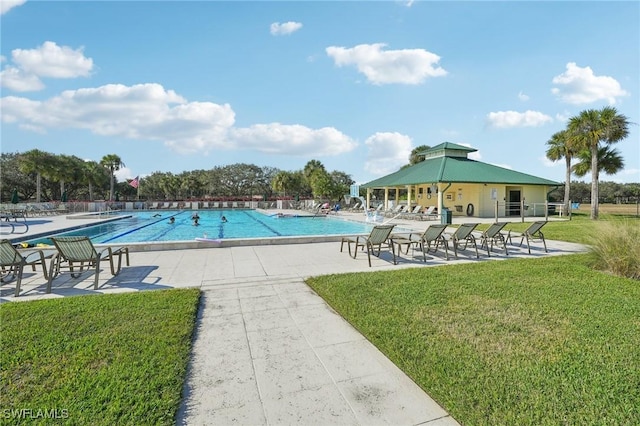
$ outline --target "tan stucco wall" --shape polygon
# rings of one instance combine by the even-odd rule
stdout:
[[[469,204],[473,205],[473,217],[491,218],[495,216],[496,201],[498,201],[499,216],[505,216],[505,200],[508,200],[508,190],[520,190],[521,195],[524,199],[525,205],[537,204],[538,216],[544,210],[540,205],[545,203],[548,188],[544,186],[532,185],[479,184],[454,183],[450,185],[440,183],[439,187],[443,191],[443,206],[451,210],[454,216],[467,216],[467,209]],[[436,193],[431,193],[430,199],[428,189],[431,185],[417,185],[412,187],[411,192],[412,205],[419,204],[426,207],[438,205],[438,197]],[[525,216],[533,215],[533,207],[525,210]],[[419,192],[422,187],[422,193]]]

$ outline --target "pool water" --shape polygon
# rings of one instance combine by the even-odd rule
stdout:
[[[193,240],[203,238],[216,240],[229,239],[263,238],[295,236],[346,235],[370,233],[372,224],[353,222],[331,217],[278,216],[274,215],[269,216],[253,210],[226,210],[204,211],[197,211],[199,223],[196,227],[191,217],[196,211],[172,211],[133,213],[126,213],[132,216],[115,221],[71,231],[59,235],[80,235],[89,236],[95,244],[183,241]],[[50,243],[45,238],[36,242]],[[170,223],[171,216],[175,219],[175,223]],[[222,219],[223,215],[227,219],[226,223]]]

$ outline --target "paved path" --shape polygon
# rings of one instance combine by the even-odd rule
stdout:
[[[40,274],[27,270],[23,282],[23,295],[16,299],[21,301],[77,295],[183,287],[197,287],[204,291],[183,403],[179,413],[178,425],[279,425],[283,424],[414,425],[457,425],[456,421],[349,324],[338,315],[303,282],[306,277],[331,273],[376,271],[410,267],[426,267],[458,262],[478,262],[468,251],[457,260],[447,262],[439,255],[422,262],[421,256],[403,256],[398,265],[393,265],[388,254],[372,259],[373,265],[369,268],[366,256],[360,256],[355,260],[339,250],[340,242],[154,251],[131,253],[132,265],[113,278],[105,269],[101,274],[99,291],[94,290],[92,274],[79,281],[63,276],[55,279],[52,294],[44,294],[44,280]],[[528,255],[526,247],[510,246],[510,257],[536,257],[580,252],[584,248],[576,244],[548,241],[549,253],[545,253],[539,243]],[[5,284],[0,289],[0,301],[14,301],[12,284]],[[507,257],[497,251],[489,258],[483,255],[479,261],[499,261]]]

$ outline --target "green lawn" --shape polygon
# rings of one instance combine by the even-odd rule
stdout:
[[[308,284],[460,422],[466,425],[636,425],[640,423],[640,282],[593,271],[588,265],[588,254],[533,259],[518,259],[428,268],[402,269],[394,271],[323,276],[309,279]]]
[[[462,423],[467,425],[580,424],[640,425],[640,282],[592,271],[588,255],[566,256],[489,262],[318,277],[307,281],[317,292]],[[55,423],[81,424],[102,425],[172,425],[180,403],[199,300],[198,289],[74,297],[0,305],[0,424]],[[599,225],[578,214],[572,221],[550,222],[543,228],[546,238],[587,243]],[[506,227],[519,233],[529,224],[515,223]]]
[[[58,424],[117,425],[172,425],[181,400],[182,387],[185,379],[199,298],[199,289],[189,289],[64,298],[20,303],[5,303],[0,306],[0,423],[5,424],[52,424],[55,417]]]

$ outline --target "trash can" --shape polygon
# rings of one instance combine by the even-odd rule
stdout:
[[[442,210],[441,219],[441,224],[452,224],[452,211],[447,208],[443,208]]]

